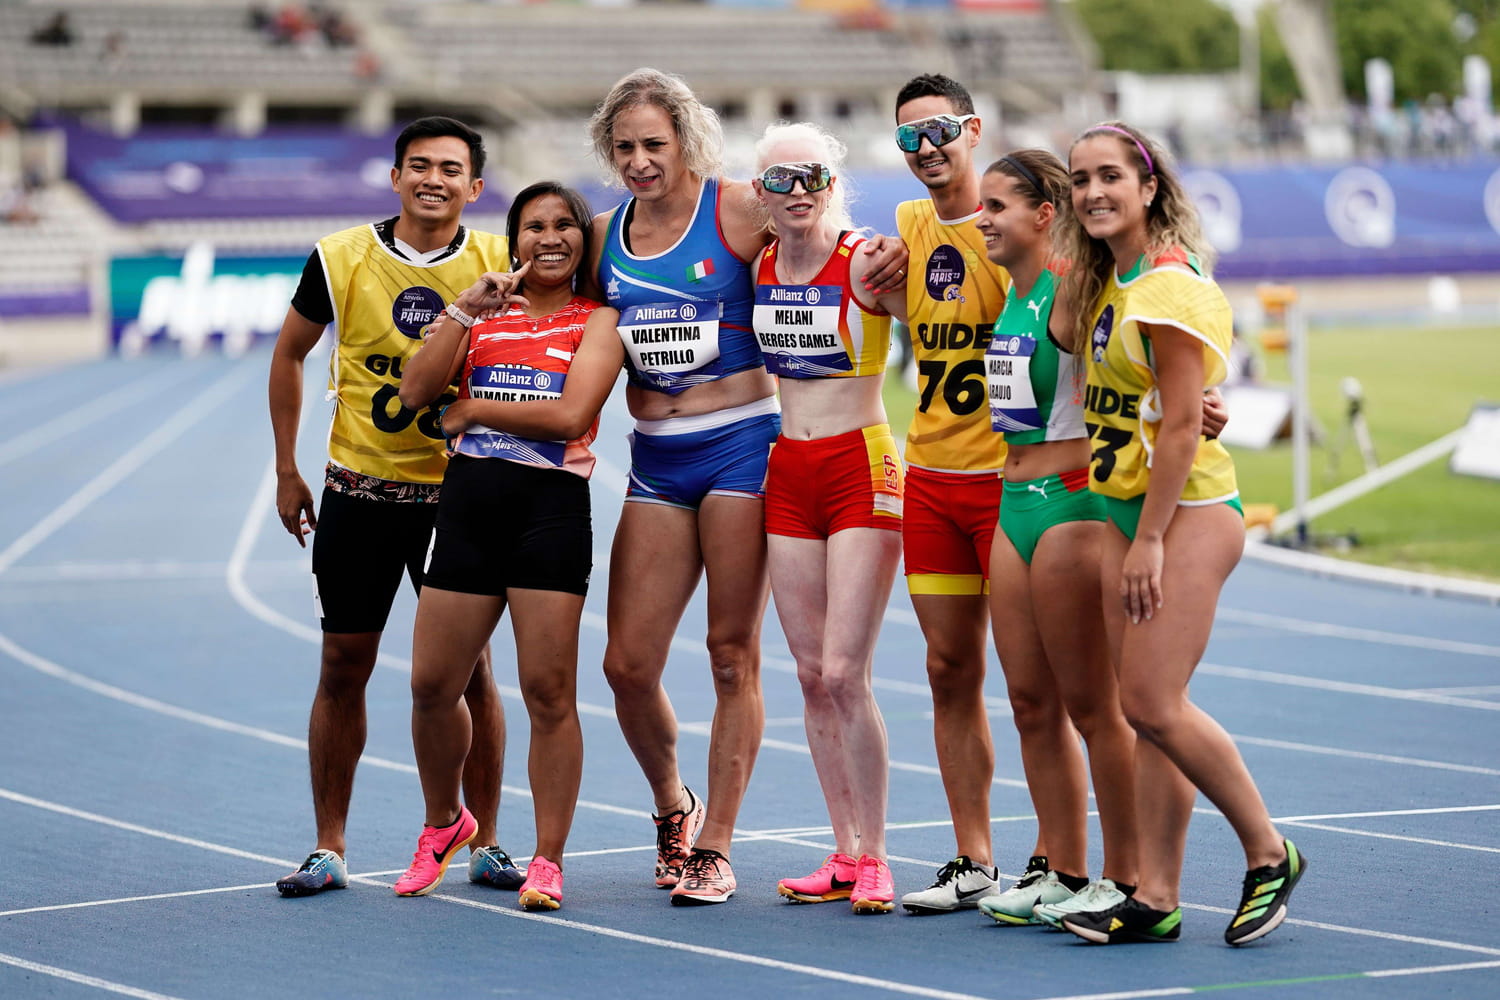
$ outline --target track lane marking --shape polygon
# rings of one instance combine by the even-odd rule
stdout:
[[[13,955],[0,953],[0,963],[38,974],[44,975],[116,994],[147,1000],[181,1000],[170,995],[151,991],[53,966],[30,961]]]
[[[175,366],[158,370],[95,399],[87,404],[66,412],[42,425],[13,436],[0,443],[0,466],[45,447],[54,444],[63,436],[82,429],[97,420],[137,402],[143,397],[158,392],[162,388],[185,380],[163,376],[178,375],[184,370],[196,375],[195,370],[186,366]]]
[[[253,375],[261,374],[260,366],[241,363],[218,379],[160,424],[157,428],[54,508],[31,528],[13,541],[0,554],[0,574],[66,524],[196,424],[201,415],[223,404],[230,394]]]

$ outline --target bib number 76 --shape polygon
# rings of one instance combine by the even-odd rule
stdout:
[[[975,412],[985,403],[987,386],[983,359],[969,359],[950,366],[943,360],[928,359],[918,362],[919,375],[926,380],[922,386],[918,411],[926,413],[941,387],[942,399],[954,415],[963,416]]]

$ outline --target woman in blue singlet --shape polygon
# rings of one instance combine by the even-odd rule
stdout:
[[[754,282],[750,264],[770,239],[749,184],[719,176],[723,134],[717,117],[678,77],[642,68],[614,85],[589,123],[594,150],[631,197],[597,218],[591,258],[604,300],[619,311],[628,377],[627,404],[635,420],[629,488],[611,553],[606,670],[622,731],[652,788],[658,847],[654,884],[671,890],[675,905],[724,902],[737,888],[729,860],[732,831],[761,739],[765,715],[759,680],[760,626],[768,594],[762,500],[768,453],[780,427],[779,408],[751,326]],[[702,574],[708,578],[708,648],[717,701],[709,747],[707,805],[683,784],[676,755],[677,720],[661,680],[673,635]],[[906,265],[899,245],[880,256],[870,278],[880,288]]]

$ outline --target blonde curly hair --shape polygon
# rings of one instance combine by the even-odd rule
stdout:
[[[595,155],[609,170],[612,181],[621,184],[613,157],[613,127],[620,114],[633,107],[651,105],[661,108],[671,119],[682,150],[685,167],[699,178],[715,177],[721,172],[724,141],[722,125],[716,112],[701,103],[682,78],[651,68],[641,68],[627,75],[614,85],[589,120],[588,129]]]

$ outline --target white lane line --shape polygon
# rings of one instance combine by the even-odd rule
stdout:
[[[1404,835],[1400,835],[1310,822],[1284,821],[1278,821],[1290,826],[1376,839],[1383,839],[1451,849],[1500,854],[1500,848]]]
[[[0,796],[19,803],[107,825],[116,828],[207,850],[285,867],[293,864],[291,860],[272,858],[209,842],[190,838],[90,813],[0,788]],[[1438,939],[1418,937],[1288,917],[1287,924],[1410,944],[1415,944],[1500,957],[1500,949]],[[538,919],[614,937],[623,937],[626,933],[611,928],[560,919],[550,915],[531,914],[435,893],[432,898],[512,916]],[[752,964],[770,964],[776,967],[788,967],[788,963],[709,948],[704,954]],[[906,993],[919,988],[881,980],[847,979],[843,973],[828,973],[829,977]],[[772,832],[773,836],[766,838],[825,851],[831,849],[828,843]],[[1183,902],[1183,908],[1224,915],[1232,914],[1232,910],[1220,907]],[[927,867],[936,867],[937,861],[892,855],[892,860]],[[678,943],[639,935],[640,943],[669,948],[679,947]],[[389,887],[389,883],[366,876],[350,876],[364,884]],[[793,965],[788,970],[818,976],[821,971]],[[942,997],[960,997],[964,995],[939,992],[915,993],[914,995]],[[113,901],[97,901],[96,905],[158,897],[132,897]],[[48,908],[29,908],[27,912]]]
[[[180,1000],[170,995],[159,993],[57,967],[34,962],[12,955],[0,953],[0,964],[8,965],[27,971],[106,991],[111,993],[148,1000]]]
[[[1374,761],[1378,762],[1491,776],[1500,776],[1500,769],[1369,752],[1322,746],[1295,742],[1232,734],[1232,738],[1236,743],[1315,754]]]
[[[1500,948],[1380,931],[1363,927],[1353,927],[1299,918],[1288,917],[1284,922],[1284,926],[1298,926],[1402,943],[1428,946],[1495,957],[1500,957]],[[1201,904],[1181,903],[1182,908],[1228,916],[1235,914],[1233,909]]]
[[[8,367],[0,368],[0,388],[15,386],[23,386],[29,382],[47,380],[53,380],[66,374],[68,368],[58,363],[49,363],[44,365]]]
[[[1488,657],[1500,657],[1500,645],[1445,639],[1299,619],[1278,615],[1220,606],[1215,614],[1217,620],[1283,631],[1397,646]],[[920,628],[916,615],[908,609],[891,606],[884,615],[885,621]]]
[[[176,560],[124,560],[116,562],[90,562],[70,561],[53,564],[13,567],[6,573],[5,581],[10,583],[97,582],[148,580],[177,580],[222,579],[226,571],[225,562],[191,562]],[[310,572],[310,559],[262,560],[246,565],[257,572],[290,575],[296,573],[304,575]]]
[[[1401,969],[1393,969],[1365,972],[1365,976],[1376,978],[1416,975],[1495,968],[1500,968],[1500,962],[1485,962],[1483,963],[1469,963]]]
[[[541,921],[548,925],[658,948],[685,952],[702,956],[906,995],[925,997],[935,1000],[982,1000],[974,995],[937,989],[785,961],[754,954],[691,944],[550,915],[531,914],[515,909],[434,892],[429,898],[515,918]],[[116,828],[207,850],[285,867],[294,862],[254,854],[230,847],[168,833],[0,789],[0,797],[25,804]],[[360,883],[388,887],[391,883],[360,877]],[[138,992],[130,995],[154,998],[160,995]],[[132,988],[110,984],[117,992]],[[66,974],[65,979],[78,974]]]
[[[164,385],[181,379],[165,377],[180,374],[183,370],[196,375],[195,370],[189,366],[179,365],[164,369],[118,388],[94,400],[88,404],[66,412],[52,420],[0,443],[0,466],[44,447],[55,445],[62,437],[135,403],[146,396],[160,392]]]
[[[1146,1000],[1150,998],[1169,996],[1181,996],[1199,993],[1220,992],[1231,989],[1276,986],[1290,987],[1366,978],[1380,978],[1437,974],[1498,968],[1500,962],[1474,962],[1470,963],[1364,971],[1323,976],[1314,976],[1281,980],[1215,983],[1192,987],[1177,987],[1090,994],[1076,994],[1046,998],[1043,1000]]]
[[[1091,994],[1076,994],[1046,998],[1043,1000],[1147,1000],[1147,998],[1189,995],[1197,991],[1193,988],[1183,987],[1166,988]]]
[[[73,494],[56,506],[35,525],[0,552],[0,574],[46,539],[197,423],[199,417],[224,403],[239,385],[260,372],[260,365],[241,364],[219,379],[164,421],[152,432]]]
[[[0,797],[13,802],[114,828],[238,858],[285,867],[296,865],[293,861],[245,851],[207,841],[175,834],[40,799],[0,787]]]
[[[469,899],[436,893],[429,898],[498,914],[508,918],[542,922],[548,925],[633,943],[764,968],[846,984],[935,1000],[984,1000],[977,995],[937,989],[830,969],[823,966],[810,966],[743,952],[692,944],[544,914],[535,914]]]
[[[1500,685],[1487,685],[1483,686],[1461,687],[1442,687],[1421,689],[1432,693],[1462,695],[1500,695]]]
[[[1197,673],[1267,683],[1376,697],[1445,706],[1500,711],[1500,701],[1486,701],[1435,694],[1418,690],[1411,690],[1306,677],[1278,672],[1208,663],[1204,661],[1197,669]]]
[[[1500,810],[1500,805],[1487,804],[1479,805],[1448,807],[1437,807],[1309,815],[1282,817],[1277,817],[1277,822],[1304,822],[1343,819],[1368,818],[1386,818],[1400,816],[1427,815],[1492,811]]]
[[[1493,605],[1500,605],[1500,583],[1407,571],[1372,565],[1291,549],[1250,538],[1245,548],[1245,558],[1293,569],[1312,576],[1342,580],[1352,580],[1432,596],[1477,600]]]
[[[43,674],[93,693],[145,710],[210,728],[305,752],[308,748],[305,739],[292,737],[267,729],[238,723],[171,704],[84,676],[31,652],[0,632],[0,651]],[[381,758],[367,753],[359,758],[362,765],[414,776],[418,772],[414,764]],[[650,817],[649,811],[580,799],[578,807],[641,819]],[[502,793],[528,799],[532,797],[529,788],[502,784]]]
[[[29,907],[0,911],[0,918],[32,914],[144,902],[150,902],[270,888],[274,887],[275,882],[259,882],[243,885],[150,894]],[[400,872],[373,874],[401,874]]]
[[[1488,644],[1436,638],[1306,620],[1220,606],[1217,611],[1216,619],[1283,631],[1444,652],[1500,658],[1500,646]]]

